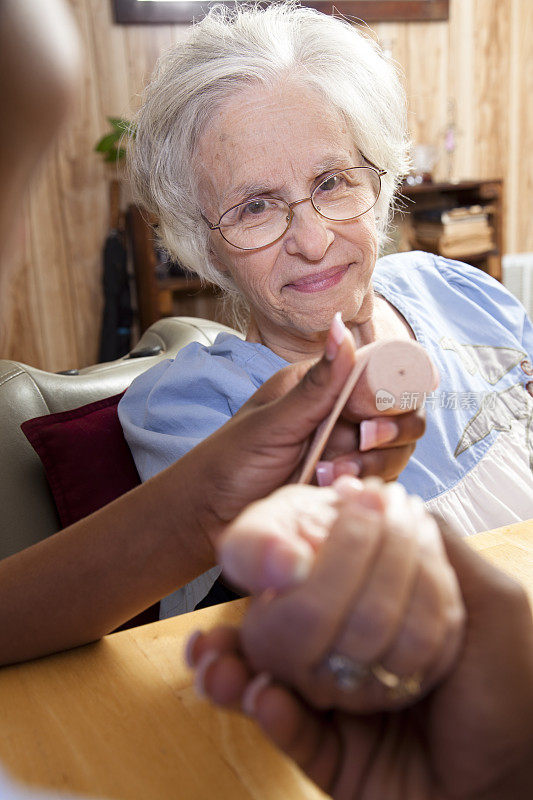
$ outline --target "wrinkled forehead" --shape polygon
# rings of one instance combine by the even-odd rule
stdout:
[[[273,88],[253,87],[239,93],[220,106],[199,140],[196,152],[195,167],[201,204],[219,212],[251,194],[266,193],[286,193],[292,185],[296,187],[308,183],[327,170],[345,168],[360,162],[360,156],[344,116],[313,89],[295,82]]]

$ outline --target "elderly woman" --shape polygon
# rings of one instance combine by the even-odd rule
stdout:
[[[143,204],[158,216],[162,243],[182,265],[222,288],[240,320],[247,338],[222,333],[211,348],[193,344],[136,380],[120,404],[119,416],[143,481],[180,457],[227,421],[264,381],[290,362],[320,357],[329,331],[341,337],[343,321],[360,345],[383,339],[416,339],[429,353],[441,375],[440,390],[426,397],[427,433],[399,478],[402,484],[467,534],[533,515],[532,436],[531,360],[533,329],[521,306],[496,282],[477,269],[425,253],[400,254],[377,261],[380,241],[385,237],[394,192],[408,164],[405,99],[394,68],[374,43],[348,23],[289,3],[265,8],[215,9],[161,60],[142,105],[130,167]],[[400,416],[362,421],[359,439],[352,423],[342,444],[342,471],[368,475],[375,448],[387,445],[392,460],[405,423]],[[333,467],[325,461],[320,466],[321,483],[332,482]],[[403,464],[388,468],[382,464],[382,477],[395,478]],[[406,409],[414,407],[417,398],[405,397]]]

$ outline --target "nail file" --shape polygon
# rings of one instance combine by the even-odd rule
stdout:
[[[299,485],[309,483],[314,475],[315,468],[337,421],[344,408],[348,406],[351,417],[355,420],[375,417],[385,414],[397,414],[417,407],[419,401],[438,386],[438,373],[429,356],[419,343],[405,340],[391,340],[368,344],[356,352],[356,363],[348,376],[331,412],[317,428],[298,480]],[[402,399],[407,394],[415,400],[402,410]]]

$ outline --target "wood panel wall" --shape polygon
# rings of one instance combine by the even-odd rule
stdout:
[[[85,46],[85,73],[77,106],[53,151],[46,157],[25,204],[15,256],[4,273],[0,289],[1,298],[0,357],[17,359],[53,371],[96,362],[102,301],[101,292],[101,250],[108,227],[108,181],[111,173],[92,150],[95,142],[107,130],[107,115],[129,115],[161,49],[184,35],[179,26],[114,26],[111,19],[110,0],[70,0]],[[443,150],[444,134],[454,105],[457,147],[451,166],[452,178],[505,178],[505,252],[533,251],[533,227],[528,219],[533,202],[533,107],[530,102],[533,91],[533,3],[529,0],[451,0],[449,22],[385,24],[375,25],[377,35],[403,68],[410,107],[410,123],[414,142],[440,144],[440,157],[435,170],[437,178],[447,178],[450,166]]]

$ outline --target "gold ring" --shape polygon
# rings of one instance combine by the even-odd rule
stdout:
[[[417,696],[421,692],[422,677],[418,672],[409,677],[403,678],[387,670],[378,663],[370,667],[370,672],[376,680],[388,689],[389,695],[393,700],[403,700]]]

